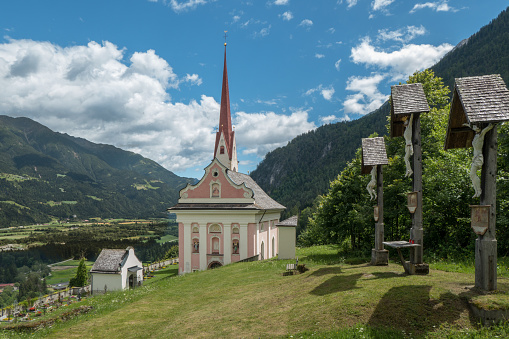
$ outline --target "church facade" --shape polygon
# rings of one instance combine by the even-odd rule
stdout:
[[[235,133],[232,127],[231,120],[225,48],[220,116],[214,151],[214,159],[205,169],[205,174],[196,185],[188,185],[180,191],[180,197],[177,204],[168,210],[176,214],[179,231],[179,274],[213,268],[246,259],[261,260],[276,256],[283,240],[287,246],[295,246],[295,237],[281,240],[278,228],[280,214],[285,208],[267,195],[249,175],[238,172],[238,163],[236,151]]]

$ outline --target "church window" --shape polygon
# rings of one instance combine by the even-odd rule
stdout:
[[[215,254],[219,254],[219,238],[215,237],[213,238],[212,239],[212,253]]]
[[[193,239],[193,250],[192,248],[193,253],[199,253],[199,240],[197,239]]]
[[[224,146],[221,146],[220,149],[220,154],[224,154],[225,152]]]
[[[209,227],[209,232],[212,233],[221,233],[221,226],[217,224],[214,224]]]
[[[239,241],[238,239],[234,239],[232,244],[233,246],[233,254],[238,254],[239,252]]]

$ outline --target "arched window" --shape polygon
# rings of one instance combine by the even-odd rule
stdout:
[[[261,242],[260,256],[260,260],[264,260],[264,242]]]
[[[238,239],[234,239],[232,243],[233,246],[232,251],[233,249],[233,254],[238,254],[239,252],[239,241]]]
[[[212,253],[215,254],[219,254],[219,238],[215,237],[213,238],[212,239]]]
[[[221,226],[217,224],[214,224],[209,227],[209,233],[221,233]]]
[[[225,152],[224,146],[221,146],[220,149],[220,154],[224,154]]]
[[[275,239],[276,238],[272,237],[272,256],[273,258],[276,254],[275,249]]]

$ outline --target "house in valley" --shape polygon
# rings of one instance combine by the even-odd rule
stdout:
[[[103,249],[94,264],[90,271],[92,278],[91,277],[92,293],[103,293],[108,291],[121,290],[128,288],[134,288],[143,284],[143,269],[142,262],[136,256],[133,248],[129,246],[125,250],[121,249]]]

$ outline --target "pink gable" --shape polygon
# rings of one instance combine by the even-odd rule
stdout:
[[[196,186],[191,186],[185,191],[188,199],[204,198],[223,199],[229,199],[233,198],[240,199],[245,199],[244,193],[249,192],[248,199],[252,196],[249,190],[245,190],[243,186],[235,185],[230,179],[226,177],[221,166],[214,162],[206,174]]]

